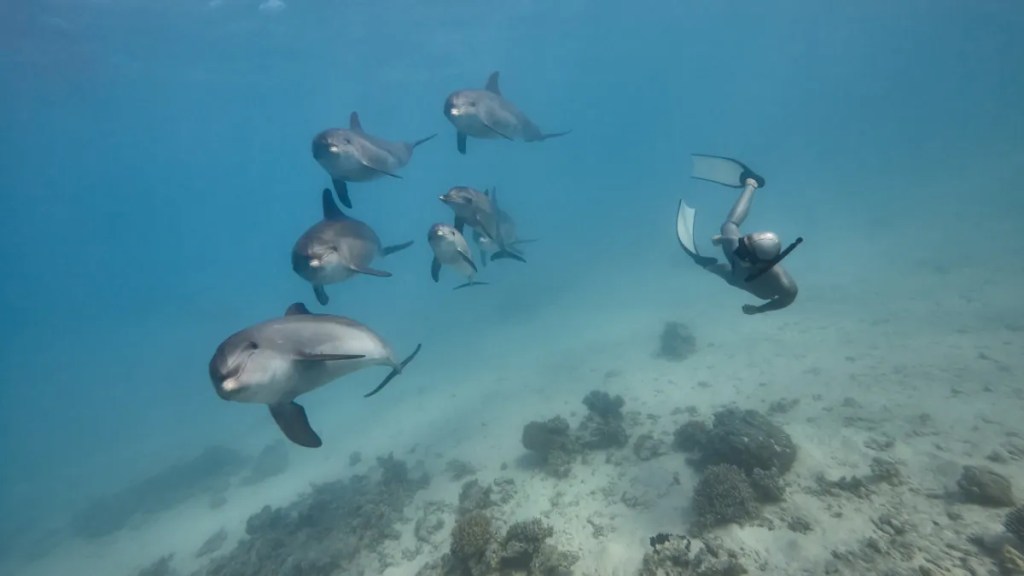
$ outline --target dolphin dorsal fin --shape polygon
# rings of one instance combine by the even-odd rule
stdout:
[[[322,193],[323,218],[326,220],[339,220],[347,218],[339,206],[335,202],[331,190],[327,188],[325,188]]]
[[[310,315],[311,313],[303,303],[297,302],[290,305],[285,312],[285,316],[300,315]]]
[[[358,113],[354,110],[350,115],[350,130],[357,131],[362,131],[362,128]]]
[[[486,90],[495,94],[501,95],[499,84],[499,71],[493,71],[489,77],[485,86]]]

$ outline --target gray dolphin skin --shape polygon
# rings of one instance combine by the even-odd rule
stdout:
[[[451,209],[455,215],[453,226],[461,235],[466,224],[495,243],[498,248],[491,256],[491,260],[506,258],[513,259],[525,263],[525,259],[504,242],[505,236],[501,229],[500,209],[497,202],[497,190],[482,192],[473,188],[465,186],[457,186],[451,188],[438,198]]]
[[[413,142],[390,141],[369,135],[363,129],[357,112],[351,112],[349,129],[333,128],[322,131],[312,139],[312,153],[314,158],[329,174],[339,200],[347,209],[352,207],[347,187],[347,182],[363,182],[386,176],[401,178],[396,172],[409,163],[415,147],[435,137],[436,133]]]
[[[453,227],[442,223],[434,223],[428,231],[428,242],[434,254],[431,266],[431,276],[435,283],[439,281],[439,277],[442,265],[447,266],[466,278],[467,282],[453,288],[458,289],[470,286],[486,284],[485,282],[474,281],[474,277],[478,270],[471,257],[469,247],[463,235]]]
[[[216,392],[222,399],[235,402],[266,404],[277,425],[288,439],[301,446],[313,448],[322,446],[322,441],[310,425],[304,407],[295,402],[296,398],[355,371],[372,366],[388,366],[393,369],[375,389],[363,396],[368,397],[380,391],[414,359],[422,346],[417,345],[414,351],[400,363],[396,361],[390,346],[368,327],[348,318],[330,315],[312,314],[302,303],[295,303],[288,308],[285,315],[246,328],[230,336],[219,345],[209,363],[209,374]]]
[[[500,234],[500,242],[510,250],[520,255],[522,254],[520,245],[536,241],[535,239],[518,239],[516,224],[510,215],[502,209],[498,209],[498,234]],[[501,250],[499,243],[473,227],[471,235],[474,242],[478,247],[480,252],[480,261],[485,267],[488,258]]]
[[[457,149],[462,154],[466,154],[467,138],[519,140],[527,142],[536,142],[565,135],[571,131],[543,133],[539,127],[514,105],[503,97],[499,85],[499,72],[494,70],[489,77],[484,89],[464,89],[453,92],[446,99],[444,106],[444,114],[457,130]]]
[[[389,278],[392,273],[369,267],[375,257],[389,255],[409,247],[414,241],[383,247],[377,234],[366,223],[344,214],[335,202],[329,189],[324,189],[322,193],[323,219],[305,232],[296,242],[292,251],[292,268],[301,277],[312,284],[317,301],[324,306],[330,301],[324,286],[342,282],[358,274]]]

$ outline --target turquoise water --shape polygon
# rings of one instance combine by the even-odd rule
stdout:
[[[372,224],[386,244],[415,240],[413,248],[378,262],[394,278],[358,278],[333,288],[328,312],[356,317],[384,335],[401,355],[424,342],[415,368],[437,393],[422,400],[443,405],[445,383],[458,377],[453,349],[462,338],[486,338],[496,327],[559,314],[561,303],[616,289],[624,294],[679,293],[678,308],[720,309],[721,322],[744,331],[737,296],[691,269],[676,245],[673,226],[679,197],[697,204],[702,248],[733,200],[733,191],[698,184],[689,178],[691,152],[739,157],[768,177],[746,228],[772,228],[787,241],[801,234],[807,242],[785,261],[803,290],[795,307],[814,302],[869,309],[872,300],[852,302],[859,281],[895,298],[964,288],[921,276],[921,266],[990,266],[1009,287],[1021,285],[1018,185],[1024,173],[1023,5],[1018,2],[681,2],[644,5],[612,2],[299,2],[262,5],[257,1],[8,1],[0,5],[0,230],[0,313],[5,331],[0,366],[0,554],[16,554],[62,526],[70,512],[109,490],[212,443],[228,443],[256,423],[273,424],[262,410],[226,404],[210,388],[206,364],[219,341],[241,327],[281,314],[292,301],[315,304],[311,290],[288,267],[294,239],[320,217],[319,191],[331,182],[309,154],[312,135],[327,127],[342,127],[355,109],[369,133],[409,141],[437,132],[396,179],[350,184],[356,216]],[[485,268],[490,286],[452,293],[453,277],[432,283],[426,230],[452,215],[436,196],[457,184],[498,188],[525,235],[542,239],[527,248],[529,263],[497,262]],[[471,140],[467,156],[456,153],[454,130],[441,113],[445,95],[459,88],[481,87],[493,70],[500,70],[502,91],[546,131],[573,130],[569,136],[540,143]],[[986,302],[985,317],[1020,317],[1019,299]],[[375,417],[369,408],[346,405],[344,416],[356,430]],[[496,337],[487,354],[516,355]],[[372,388],[376,374],[357,377],[359,390]],[[694,302],[685,291],[698,282],[704,301]],[[628,296],[616,301],[621,314],[637,303]]]

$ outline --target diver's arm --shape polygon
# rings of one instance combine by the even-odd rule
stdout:
[[[756,183],[753,179],[749,178],[745,182],[745,186],[743,191],[733,206],[722,226],[722,234],[726,236],[739,236],[739,228],[745,220],[748,214],[754,193],[758,187]]]
[[[794,302],[798,293],[798,289],[794,283],[788,282],[785,287],[785,291],[770,300],[764,304],[758,305],[745,304],[742,308],[743,312],[748,315],[780,310],[789,306]]]

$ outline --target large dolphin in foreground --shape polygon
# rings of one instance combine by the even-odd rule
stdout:
[[[521,140],[527,142],[537,142],[567,134],[570,132],[543,133],[539,127],[514,105],[503,97],[499,85],[499,71],[494,71],[489,77],[484,89],[464,89],[453,92],[446,99],[444,106],[444,114],[457,130],[457,148],[460,153],[465,154],[468,136],[484,139],[492,139]]]
[[[391,381],[419,353],[420,345],[401,363],[397,362],[389,345],[367,327],[351,319],[331,315],[311,314],[302,303],[290,305],[285,315],[246,328],[230,336],[219,345],[209,364],[209,374],[217,394],[223,399],[230,401],[267,404],[276,423],[288,439],[301,446],[313,448],[321,446],[322,441],[310,425],[304,408],[294,401],[297,397],[363,368],[380,365],[393,367],[391,371],[377,387],[364,396],[373,396]]]
[[[334,201],[329,188],[322,191],[323,219],[305,232],[297,241],[292,250],[292,268],[298,275],[312,284],[315,296],[321,305],[327,305],[329,298],[323,286],[344,281],[357,274],[362,274],[381,277],[390,277],[392,273],[369,267],[375,257],[389,255],[409,247],[412,241],[390,246],[383,246],[377,234],[366,223],[344,214]]]
[[[372,180],[386,175],[396,178],[402,178],[396,172],[410,162],[415,147],[435,137],[436,133],[414,142],[389,141],[370,135],[363,131],[357,111],[350,114],[350,125],[348,129],[333,128],[322,131],[314,137],[312,144],[313,157],[330,175],[336,193],[342,204],[348,208],[352,207],[347,188],[347,182],[362,182]]]

